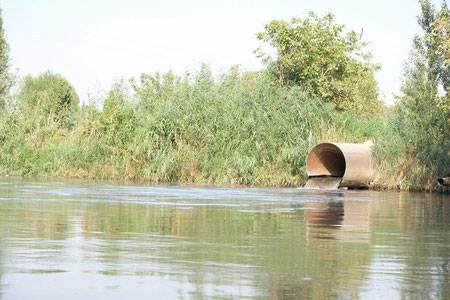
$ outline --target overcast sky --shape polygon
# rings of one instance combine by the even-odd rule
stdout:
[[[420,32],[416,18],[421,10],[416,0],[277,0],[240,1],[174,0],[159,1],[129,0],[125,1],[105,0],[1,0],[0,5],[3,10],[4,25],[11,50],[10,54],[14,68],[19,69],[19,75],[36,75],[48,69],[61,74],[69,80],[77,91],[82,101],[86,99],[88,93],[94,92],[100,88],[109,89],[113,81],[121,77],[130,78],[143,73],[165,72],[170,70],[179,75],[189,70],[197,70],[201,63],[208,63],[215,73],[228,70],[230,66],[239,64],[246,70],[260,70],[262,65],[252,52],[260,45],[254,34],[263,30],[264,24],[274,19],[288,19],[292,17],[305,17],[308,10],[323,14],[329,12],[335,13],[337,23],[346,24],[346,29],[359,32],[364,28],[363,38],[371,43],[368,48],[374,55],[374,60],[382,64],[382,70],[376,74],[383,100],[389,104],[393,103],[392,93],[398,93],[401,82],[403,63],[407,59],[414,34]],[[438,9],[443,1],[433,0]]]

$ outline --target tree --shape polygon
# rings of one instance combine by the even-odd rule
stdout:
[[[415,36],[413,48],[423,52],[426,57],[426,61],[427,67],[430,71],[429,75],[431,80],[443,86],[444,90],[448,91],[450,82],[450,68],[445,62],[445,49],[449,47],[448,42],[449,41],[447,28],[449,20],[448,19],[448,9],[445,3],[443,5],[441,11],[437,12],[434,6],[430,2],[429,0],[419,0],[420,6],[421,4],[422,14],[418,18],[418,22],[424,32],[424,37]]]
[[[70,83],[63,77],[50,71],[47,71],[36,77],[29,75],[24,78],[18,97],[18,108],[24,113],[28,113],[32,111],[38,112],[42,116],[46,118],[51,117],[54,121],[59,121],[68,125],[73,117],[74,113],[78,110],[79,100],[77,93]]]
[[[450,69],[448,62],[449,56],[447,49],[449,41],[448,35],[444,34],[449,25],[449,12],[445,2],[440,11],[436,10],[429,0],[419,0],[422,9],[422,13],[418,18],[418,22],[424,32],[423,36],[416,35],[413,40],[413,46],[408,64],[405,67],[403,83],[401,87],[402,96],[398,97],[398,106],[418,113],[418,117],[422,118],[420,111],[422,110],[431,113],[447,113],[448,119],[449,105]],[[441,86],[444,92],[439,92]]]
[[[398,148],[404,147],[403,151],[399,151],[399,155],[406,157],[406,161],[399,169],[405,176],[409,184],[416,185],[430,185],[434,178],[440,174],[446,174],[448,170],[450,153],[450,146],[448,136],[449,129],[448,124],[450,117],[450,99],[448,94],[449,78],[449,68],[445,66],[444,56],[437,50],[442,48],[443,40],[435,39],[430,40],[429,35],[433,33],[436,19],[439,14],[429,0],[419,0],[423,12],[418,18],[418,22],[424,32],[424,36],[416,36],[413,41],[413,45],[409,61],[405,66],[404,77],[401,89],[402,95],[397,97],[397,102],[395,108],[396,112],[392,126],[401,139],[394,141]],[[442,93],[440,87],[444,87]]]
[[[374,78],[374,72],[380,68],[371,62],[371,53],[362,51],[367,44],[353,31],[343,34],[344,26],[335,23],[333,14],[329,13],[321,17],[310,11],[306,19],[293,18],[289,21],[274,20],[264,26],[264,31],[257,34],[258,39],[275,48],[276,54],[272,55],[268,54],[259,47],[255,52],[268,67],[268,71],[275,77],[282,86],[300,85],[310,89],[325,101],[333,103],[337,109],[370,114],[381,111],[382,102],[378,100],[378,92],[377,83]]]
[[[3,26],[2,11],[0,7],[0,107],[5,103],[1,100],[8,92],[13,83],[13,79],[9,71],[10,65],[9,50],[9,46],[6,40],[6,37]]]
[[[448,93],[450,78],[450,12],[445,2],[444,3],[441,10],[434,14],[427,14],[427,21],[423,16],[424,22],[420,22],[423,24],[423,29],[427,32],[425,41],[427,42],[428,54],[429,58],[434,57],[439,68],[437,73],[445,89]],[[422,6],[426,9],[430,6],[426,2],[422,2]]]

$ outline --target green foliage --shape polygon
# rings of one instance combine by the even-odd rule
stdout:
[[[335,24],[333,15],[318,16],[310,13],[309,18],[270,22],[257,37],[276,48],[277,54],[274,58],[258,50],[258,54],[268,65],[267,72],[244,72],[235,67],[215,78],[204,64],[198,73],[176,76],[171,73],[150,75],[144,74],[130,82],[134,93],[130,94],[124,80],[115,83],[103,101],[103,106],[93,103],[78,108],[79,98],[72,86],[60,75],[48,71],[36,77],[26,76],[17,95],[16,105],[0,111],[0,174],[75,176],[79,177],[140,179],[157,181],[290,186],[304,183],[306,179],[305,162],[309,150],[318,143],[327,141],[358,143],[374,140],[379,164],[378,183],[383,186],[433,188],[434,178],[448,173],[449,157],[448,121],[450,116],[450,106],[448,93],[449,69],[441,49],[446,37],[438,34],[442,11],[437,13],[428,1],[420,1],[423,13],[418,20],[427,36],[423,38],[416,37],[397,104],[383,116],[376,115],[383,108],[377,97],[377,85],[372,74],[378,68],[370,62],[370,54],[363,51],[364,45],[354,31],[343,35],[343,26]]]
[[[104,133],[104,135],[107,139],[108,144],[120,146],[124,146],[131,136],[136,126],[136,120],[134,114],[133,108],[127,101],[127,92],[125,84],[122,82],[118,82],[113,86],[103,104],[103,111],[100,117],[100,125]]]
[[[361,143],[374,138],[378,147],[383,148],[376,152],[399,171],[398,164],[406,164],[407,155],[402,145],[420,146],[428,139],[436,137],[442,138],[442,133],[424,134],[421,128],[430,122],[438,122],[439,115],[432,115],[422,123],[413,124],[416,136],[412,136],[413,131],[404,132],[400,130],[405,123],[405,116],[411,112],[396,110],[395,119],[362,119],[353,113],[336,111],[331,104],[324,102],[299,86],[280,87],[267,72],[243,72],[236,67],[215,79],[207,67],[203,66],[197,74],[175,77],[170,73],[162,75],[142,75],[138,81],[131,80],[135,95],[130,95],[124,82],[115,83],[104,101],[102,110],[98,110],[94,104],[82,106],[75,126],[70,128],[61,127],[59,121],[43,120],[39,110],[32,110],[27,114],[4,111],[0,128],[0,173],[54,175],[99,178],[121,178],[157,181],[290,186],[303,184],[306,180],[305,161],[309,150],[318,143],[328,141]],[[424,148],[421,159],[425,160],[428,152],[433,159],[443,157],[441,153],[430,151],[441,148]],[[382,171],[386,176],[379,182],[386,186],[390,180],[403,180],[398,177],[388,177],[390,168]],[[404,181],[402,188],[420,182]],[[414,169],[413,173],[423,179],[423,172]],[[425,111],[416,111],[417,115],[425,115]],[[421,91],[416,94],[427,94],[428,90]],[[165,78],[172,78],[169,85]],[[413,109],[420,109],[415,105],[411,104]]]
[[[173,94],[175,81],[178,80],[172,73],[170,70],[168,73],[162,75],[157,71],[154,76],[142,73],[139,79],[139,84],[135,78],[131,79],[131,84],[144,109],[150,109],[155,102],[159,98],[165,98]]]
[[[430,31],[426,36],[428,42],[429,41],[434,55],[440,56],[444,59],[444,63],[446,67],[450,67],[450,12],[447,6],[444,1],[443,6],[440,11],[436,13],[434,21],[429,25]]]
[[[419,0],[422,10],[422,14],[418,16],[418,22],[424,32],[424,36],[421,37],[417,36],[414,39],[413,51],[422,52],[426,59],[426,66],[430,71],[428,74],[428,79],[443,87],[447,94],[450,88],[450,67],[445,62],[445,57],[440,51],[449,46],[444,43],[448,43],[448,38],[446,39],[445,29],[442,30],[444,35],[442,40],[440,37],[440,32],[436,32],[437,28],[442,25],[445,26],[445,20],[439,20],[442,18],[441,13],[444,17],[448,14],[448,10],[445,4],[443,6],[441,11],[437,12],[434,6],[430,2],[429,0]]]
[[[29,115],[27,120],[20,114],[10,113],[4,126],[0,127],[0,136],[4,141],[0,146],[0,166],[4,172],[16,174],[41,174],[104,178],[136,178],[157,181],[172,181],[236,184],[275,185],[295,185],[303,183],[306,178],[304,162],[309,149],[317,143],[329,139],[351,142],[361,142],[371,138],[367,134],[371,130],[361,131],[364,122],[353,116],[336,112],[331,105],[311,96],[300,87],[281,87],[266,73],[242,72],[236,66],[217,78],[213,77],[208,67],[204,66],[198,73],[177,78],[170,73],[162,75],[142,75],[139,80],[131,80],[135,94],[130,96],[123,81],[115,84],[104,101],[102,111],[97,110],[94,105],[83,105],[74,128],[60,128],[58,121],[41,122],[40,114]]]
[[[415,37],[410,59],[405,68],[403,83],[401,89],[403,95],[399,96],[392,115],[388,121],[393,130],[388,138],[380,141],[379,149],[382,154],[380,158],[384,171],[385,181],[398,183],[403,187],[426,187],[431,189],[435,179],[448,173],[448,167],[450,163],[450,142],[448,137],[450,113],[450,98],[448,94],[448,70],[445,66],[443,57],[434,51],[437,45],[429,42],[427,38]],[[417,18],[425,33],[433,31],[430,27],[437,13],[429,1],[421,1],[422,9],[422,15]],[[443,94],[438,91],[440,86],[447,87]]]
[[[27,114],[34,112],[39,114],[44,118],[51,119],[60,123],[66,126],[70,125],[74,118],[74,114],[78,111],[79,99],[77,94],[73,87],[65,78],[58,74],[47,71],[36,77],[29,75],[24,78],[18,97],[18,106],[22,113]]]
[[[4,97],[8,92],[13,83],[13,78],[9,71],[10,65],[9,50],[9,46],[6,40],[6,36],[4,31],[3,22],[2,11],[0,7],[0,109],[4,104]]]
[[[377,84],[374,78],[374,72],[380,67],[371,63],[371,54],[362,50],[368,44],[363,42],[354,31],[343,34],[344,26],[335,23],[334,16],[330,13],[321,17],[310,11],[306,19],[293,18],[289,21],[275,20],[265,25],[264,31],[257,34],[257,38],[275,49],[276,53],[274,57],[260,48],[255,51],[267,66],[269,71],[278,81],[283,86],[299,85],[305,88],[309,88],[319,97],[327,102],[333,103],[338,110],[346,110],[369,116],[381,112],[382,102],[378,100],[378,91]]]

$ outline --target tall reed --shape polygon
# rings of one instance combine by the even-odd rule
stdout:
[[[329,140],[344,142],[362,142],[373,137],[372,128],[378,126],[375,122],[362,120],[353,115],[334,111],[332,107],[299,87],[281,88],[265,73],[243,72],[236,67],[215,79],[207,67],[202,67],[198,73],[179,77],[169,73],[165,74],[145,75],[131,82],[133,93],[127,92],[124,84],[114,85],[100,110],[93,104],[83,106],[78,114],[75,126],[69,129],[58,125],[57,120],[49,119],[44,120],[38,115],[25,115],[12,111],[4,114],[0,129],[0,169],[2,173],[25,175],[49,175],[100,178],[121,178],[157,181],[284,186],[300,185],[306,181],[305,160],[309,150],[318,142]]]

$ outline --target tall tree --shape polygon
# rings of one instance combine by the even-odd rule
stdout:
[[[398,171],[406,177],[407,184],[416,185],[422,185],[431,184],[436,176],[448,173],[450,150],[449,129],[450,111],[450,98],[448,94],[449,80],[449,68],[445,63],[444,56],[437,51],[443,44],[436,39],[431,40],[428,36],[433,33],[433,29],[438,13],[429,0],[419,0],[422,10],[422,14],[418,18],[418,22],[423,30],[423,34],[414,38],[409,61],[405,66],[404,77],[401,89],[402,95],[397,97],[397,102],[395,107],[396,113],[392,124],[401,139],[394,141],[400,149],[403,145],[403,151],[398,151],[399,155],[405,157],[397,159],[400,164]],[[447,9],[444,4],[443,9]]]
[[[421,52],[425,55],[427,68],[430,70],[429,79],[433,81],[437,84],[443,86],[445,91],[448,92],[450,81],[450,68],[449,61],[450,59],[448,51],[450,42],[449,37],[449,21],[449,11],[445,2],[444,2],[440,11],[437,11],[435,7],[431,4],[429,0],[419,0],[420,6],[421,4],[422,14],[418,18],[418,22],[424,33],[423,37],[416,36],[414,40],[414,49]]]
[[[344,34],[344,26],[335,23],[334,15],[330,13],[321,17],[310,11],[307,18],[293,18],[289,21],[279,20],[273,20],[265,26],[264,31],[257,34],[257,38],[266,43],[275,50],[275,55],[269,54],[260,48],[255,51],[282,86],[300,85],[308,88],[325,101],[333,103],[337,109],[371,114],[381,110],[382,104],[378,99],[378,92],[377,83],[374,78],[374,72],[380,67],[371,61],[371,54],[363,49],[368,44],[361,40],[361,36],[353,31]]]
[[[8,92],[13,83],[12,77],[9,71],[10,65],[9,50],[9,46],[6,40],[6,36],[4,31],[3,22],[2,11],[0,7],[0,107],[4,103],[2,100],[3,98]]]
[[[432,18],[433,21],[426,27],[427,32],[426,36],[426,40],[428,43],[428,56],[435,57],[440,64],[439,72],[438,73],[446,91],[448,92],[450,77],[450,12],[446,3],[444,2],[440,11],[437,12]],[[427,7],[427,3],[423,2],[421,5]]]

